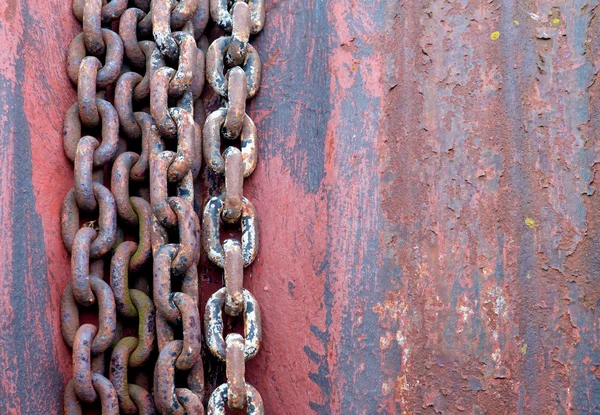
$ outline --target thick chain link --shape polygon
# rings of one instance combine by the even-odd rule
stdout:
[[[82,22],[83,32],[74,38],[68,49],[67,73],[77,88],[77,101],[65,115],[63,138],[65,154],[74,164],[74,186],[64,199],[61,216],[63,242],[71,254],[71,282],[65,289],[61,304],[62,335],[73,351],[73,376],[64,393],[64,413],[82,414],[82,404],[100,403],[103,414],[203,414],[204,372],[202,360],[198,267],[202,239],[210,260],[224,268],[225,287],[212,295],[206,306],[205,323],[208,350],[226,363],[227,383],[218,387],[207,402],[209,414],[225,413],[225,402],[231,409],[245,409],[249,413],[264,413],[260,394],[244,380],[245,361],[257,355],[261,337],[260,312],[255,298],[243,286],[243,269],[256,258],[258,239],[255,207],[243,196],[243,182],[257,166],[257,128],[245,112],[247,99],[255,95],[260,83],[260,58],[248,41],[250,34],[258,34],[264,23],[264,6],[262,0],[237,1],[230,7],[228,0],[211,0],[210,13],[218,26],[232,34],[215,40],[204,56],[208,42],[203,34],[209,18],[208,0],[73,0],[73,14]],[[209,168],[224,175],[224,191],[210,200],[204,210],[204,238],[195,209],[195,181],[200,171],[202,152]],[[204,86],[205,74],[211,86],[223,99],[223,106],[204,120],[204,106],[200,97]],[[233,333],[223,339],[223,311],[233,317],[244,314],[244,336]],[[220,221],[242,225],[241,242],[230,238],[220,245]],[[80,309],[97,310],[97,324],[80,324]],[[241,150],[231,145],[221,153],[221,140],[239,140]],[[104,280],[104,269],[109,269],[109,284]],[[181,388],[181,378],[182,371],[187,384]],[[111,348],[110,363],[104,359]],[[137,320],[137,327],[126,327]]]

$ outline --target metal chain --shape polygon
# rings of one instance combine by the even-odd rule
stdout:
[[[223,98],[223,105],[204,122],[204,106],[200,98],[204,85],[205,59],[202,46],[208,43],[203,35],[208,19],[208,0],[133,0],[134,8],[125,0],[73,0],[73,13],[83,24],[83,32],[74,38],[68,50],[67,73],[77,88],[77,101],[65,115],[63,140],[65,153],[74,164],[75,184],[63,202],[61,217],[63,243],[71,253],[72,282],[65,288],[61,304],[62,332],[67,344],[73,348],[73,378],[65,389],[64,410],[66,414],[82,414],[81,403],[100,402],[103,414],[131,413],[150,414],[203,414],[204,371],[201,355],[198,266],[200,251],[200,224],[194,208],[194,189],[202,155],[210,168],[224,176],[224,191],[208,201],[203,214],[204,233],[202,241],[211,261],[224,268],[225,287],[212,295],[206,305],[205,323],[207,347],[216,356],[226,362],[227,383],[218,387],[208,399],[208,414],[225,414],[225,406],[258,415],[264,412],[261,396],[245,379],[245,361],[254,357],[260,348],[261,334],[260,310],[255,298],[243,286],[243,268],[255,260],[258,246],[256,212],[251,202],[243,196],[243,183],[257,165],[257,131],[246,111],[246,101],[257,93],[260,82],[260,57],[248,42],[250,35],[260,32],[265,18],[263,0],[237,1],[211,0],[210,14],[220,28],[232,34],[215,40],[207,49],[206,76],[213,90]],[[231,317],[244,315],[244,336],[232,332],[223,340],[223,310]],[[241,242],[231,238],[220,244],[221,223],[242,224]],[[98,306],[97,324],[79,324],[80,307]],[[137,319],[137,335],[123,336],[127,323]],[[186,372],[186,387],[175,387],[176,372]],[[221,140],[239,140],[239,148],[230,146],[220,154]],[[105,261],[110,264],[110,285],[103,280]],[[105,352],[112,348],[107,379]],[[151,362],[156,342],[159,350],[156,362]],[[130,384],[130,368],[138,373]],[[144,278],[152,268],[152,282]],[[114,92],[114,105],[107,98]]]
[[[61,213],[63,242],[72,255],[72,281],[66,288],[62,298],[61,313],[63,337],[73,349],[73,378],[66,387],[64,398],[64,413],[82,414],[81,403],[100,401],[103,414],[140,413],[202,414],[203,372],[201,356],[197,266],[200,246],[199,221],[194,209],[194,181],[200,170],[202,129],[204,110],[200,97],[204,84],[204,53],[198,48],[208,19],[208,3],[204,0],[135,0],[129,9],[127,0],[73,0],[73,12],[83,25],[83,32],[72,41],[68,52],[67,73],[77,88],[78,101],[67,112],[64,125],[64,146],[67,157],[74,162],[75,186],[66,196]],[[98,305],[98,324],[79,324],[79,307]],[[117,321],[117,314],[121,323],[137,319],[137,335],[123,337]],[[189,371],[187,388],[175,388],[175,369]],[[110,285],[103,280],[105,260],[110,262]],[[151,360],[157,338],[159,351],[156,366]],[[105,186],[104,171],[111,170],[110,189]],[[183,339],[175,340],[176,326],[183,326]],[[105,353],[112,347],[107,380]],[[131,367],[138,373],[131,384],[128,377]],[[106,99],[114,88],[114,105]],[[144,278],[152,269],[154,283]],[[171,292],[171,285],[181,287],[181,292]],[[167,107],[172,100],[177,100],[177,107]],[[178,242],[169,244],[169,237],[176,237]],[[176,195],[169,194],[172,185],[176,188]],[[84,214],[90,220],[81,226]],[[135,273],[135,279],[130,282],[129,273]],[[119,129],[126,139],[119,138]]]
[[[203,246],[210,260],[224,270],[224,287],[213,294],[207,302],[204,319],[207,346],[213,355],[225,362],[227,382],[217,387],[209,398],[207,410],[209,415],[225,414],[226,404],[230,409],[241,410],[246,409],[247,414],[264,414],[264,406],[259,392],[245,380],[245,362],[256,355],[260,347],[262,333],[259,305],[251,293],[243,287],[243,269],[255,260],[258,248],[258,235],[256,211],[253,205],[243,194],[243,182],[255,169],[257,161],[257,132],[254,123],[246,113],[246,101],[257,93],[260,83],[261,62],[257,51],[249,42],[250,34],[257,34],[263,27],[265,13],[263,0],[236,1],[220,0],[211,0],[211,16],[218,26],[232,35],[217,38],[210,46],[207,52],[207,81],[215,92],[222,97],[222,106],[207,117],[204,129],[204,159],[209,168],[224,177],[222,192],[208,200],[203,213]],[[224,339],[223,310],[230,317],[244,316],[244,336],[233,332]],[[220,232],[222,222],[241,225],[241,240],[227,239],[221,245]],[[221,155],[221,146],[223,142],[239,141],[239,148],[231,144]]]
[[[77,85],[77,101],[67,112],[64,123],[63,142],[66,155],[74,164],[74,186],[65,197],[61,212],[62,239],[66,247],[71,253],[71,283],[65,288],[61,302],[61,323],[64,340],[73,350],[73,378],[67,385],[64,396],[64,414],[82,414],[81,402],[91,403],[100,400],[103,414],[118,414],[119,407],[117,390],[105,375],[105,353],[112,344],[117,332],[116,305],[113,290],[103,279],[104,261],[117,242],[117,210],[114,196],[104,184],[104,171],[117,156],[119,141],[119,125],[117,111],[106,98],[106,90],[117,80],[123,59],[123,45],[119,36],[109,29],[101,27],[101,23],[111,23],[122,13],[122,5],[114,1],[103,10],[102,0],[73,2],[74,14],[83,22],[83,32],[73,39],[68,51],[67,72],[72,82]],[[98,308],[98,324],[80,324],[79,308],[96,304]],[[83,214],[92,220],[81,226],[80,218]],[[101,136],[100,141],[92,135]],[[103,64],[97,57],[103,58]]]
[[[154,395],[157,410],[162,414],[203,414],[204,371],[201,355],[198,272],[197,267],[200,254],[200,223],[194,208],[194,182],[200,170],[201,129],[204,113],[203,103],[199,100],[204,84],[204,53],[198,46],[208,18],[208,3],[197,0],[152,0],[150,10],[153,34],[157,47],[153,53],[150,86],[150,110],[159,134],[152,145],[150,153],[150,197],[152,208],[153,294],[157,312],[156,324],[159,354],[154,373]],[[175,371],[187,372],[187,388],[175,388]],[[182,339],[175,339],[176,327],[182,328]],[[168,241],[175,234],[177,243]],[[177,106],[169,108],[169,102],[176,102]],[[172,291],[172,287],[179,287],[180,291]],[[167,149],[175,145],[175,152]],[[172,188],[175,194],[169,195]]]

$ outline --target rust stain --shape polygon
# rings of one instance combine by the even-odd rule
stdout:
[[[405,3],[394,25],[398,33],[413,33],[398,52],[388,49],[394,64],[389,70],[399,81],[386,98],[388,120],[380,153],[386,176],[391,177],[383,185],[384,213],[389,221],[387,236],[395,244],[385,257],[396,258],[403,276],[399,293],[404,293],[409,311],[407,345],[412,350],[405,369],[408,401],[402,407],[408,413],[590,413],[600,408],[593,371],[597,362],[597,279],[590,251],[594,245],[596,198],[592,187],[597,157],[591,125],[597,106],[595,87],[597,50],[589,48],[597,36],[593,1],[576,6],[553,2],[472,2],[452,5],[447,1]],[[404,238],[398,238],[394,224],[407,228]]]

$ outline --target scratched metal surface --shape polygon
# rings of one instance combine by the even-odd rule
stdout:
[[[255,295],[263,308],[264,348],[247,367],[248,380],[261,391],[268,414],[600,414],[600,354],[598,349],[600,282],[600,198],[594,181],[600,156],[597,135],[600,112],[598,0],[388,0],[276,0],[267,2],[267,25],[254,42],[264,63],[262,90],[248,107],[261,135],[259,165],[245,189],[260,214],[261,250],[245,284]],[[0,412],[4,414],[60,414],[60,395],[70,372],[69,351],[60,338],[58,311],[60,294],[69,277],[68,256],[60,241],[58,217],[61,199],[72,185],[72,170],[61,150],[62,117],[76,97],[63,68],[67,45],[79,29],[66,1],[3,0],[0,4],[0,217]],[[213,270],[202,269],[207,294],[217,286]]]

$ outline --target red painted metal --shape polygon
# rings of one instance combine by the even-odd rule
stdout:
[[[259,130],[260,162],[244,189],[259,214],[261,249],[244,285],[261,303],[264,340],[260,354],[246,366],[246,377],[262,394],[268,414],[376,414],[579,414],[600,412],[599,308],[600,290],[600,200],[594,184],[599,156],[600,85],[596,81],[599,59],[597,1],[510,0],[282,1],[268,1],[266,27],[253,41],[264,63],[261,90],[248,109]],[[80,30],[67,1],[4,0],[0,5],[0,187],[0,265],[0,414],[60,414],[60,396],[71,374],[70,352],[61,337],[58,313],[61,293],[69,278],[69,259],[60,239],[59,214],[61,200],[72,185],[72,167],[62,152],[61,131],[63,116],[76,97],[65,70],[66,46]],[[203,259],[204,298],[220,286],[220,274]],[[214,387],[225,372],[221,364],[206,365]]]

